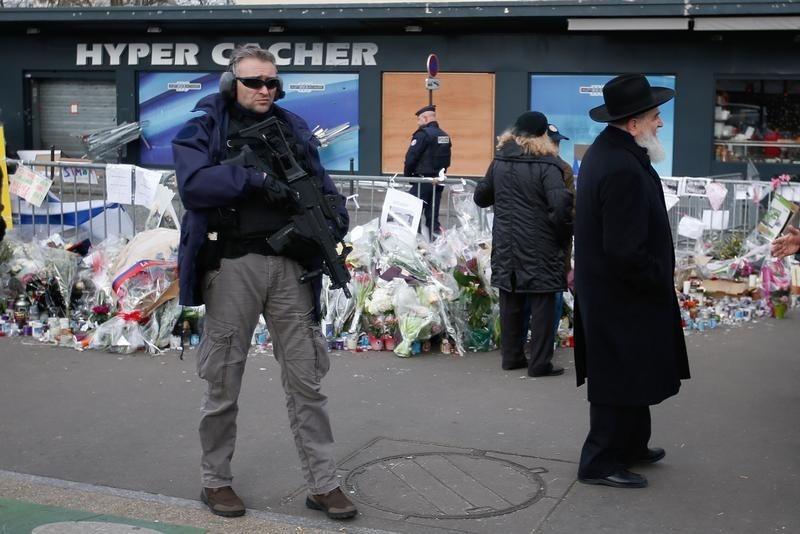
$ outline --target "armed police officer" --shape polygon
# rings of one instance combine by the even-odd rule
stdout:
[[[437,184],[435,178],[439,176],[440,171],[445,171],[450,166],[452,145],[449,135],[440,128],[436,118],[436,108],[433,104],[422,108],[416,112],[418,128],[413,135],[405,157],[404,168],[404,175],[408,177],[427,177],[434,178],[433,182],[414,183],[409,192],[424,201],[423,209],[430,238],[433,240],[435,235],[441,233],[441,226],[439,220],[439,212],[442,194],[444,187]]]
[[[267,144],[254,150],[263,166],[232,164],[244,149],[240,133],[265,121],[277,124],[276,136],[284,140],[293,157],[336,209],[329,226],[341,238],[347,230],[348,218],[343,199],[320,162],[317,142],[303,119],[274,103],[284,95],[273,54],[252,45],[233,50],[227,71],[221,76],[219,92],[200,99],[195,110],[204,114],[188,121],[172,142],[180,197],[187,210],[183,220],[179,252],[180,302],[184,305],[207,305],[203,337],[196,353],[198,375],[207,381],[199,430],[202,449],[202,501],[217,515],[232,517],[245,514],[245,505],[232,489],[231,459],[235,448],[238,399],[251,337],[262,313],[272,337],[275,357],[279,364],[291,427],[309,492],[305,505],[336,519],[352,518],[358,511],[342,492],[337,481],[332,432],[319,382],[331,365],[319,324],[320,276],[313,276],[307,284],[299,279],[308,272],[318,272],[321,261],[319,252],[309,240],[296,239],[287,250],[275,251],[267,239],[286,226],[296,211],[295,194],[281,175],[278,160]]]

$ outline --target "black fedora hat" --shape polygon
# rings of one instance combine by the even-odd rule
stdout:
[[[604,105],[590,109],[589,114],[592,119],[598,122],[610,122],[629,117],[656,107],[670,100],[674,95],[674,90],[664,87],[651,87],[645,76],[641,74],[626,74],[616,77],[603,86]]]

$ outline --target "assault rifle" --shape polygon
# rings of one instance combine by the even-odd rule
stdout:
[[[323,263],[322,268],[301,274],[300,282],[304,283],[324,272],[331,281],[331,289],[341,288],[348,299],[351,295],[347,284],[350,279],[350,274],[345,265],[345,260],[352,248],[338,239],[329,225],[329,221],[341,230],[345,230],[345,224],[336,209],[337,195],[323,195],[314,178],[308,175],[297,162],[276,117],[271,118],[239,131],[236,137],[228,140],[228,147],[242,147],[240,155],[222,163],[251,166],[263,172],[276,174],[285,181],[294,194],[297,210],[290,223],[267,239],[271,248],[280,254],[296,239],[305,239],[314,242],[319,248]],[[263,146],[267,148],[272,157],[272,162],[263,162],[255,152]],[[341,242],[341,252],[336,251]]]

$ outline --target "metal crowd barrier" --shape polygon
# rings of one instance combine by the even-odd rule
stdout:
[[[105,179],[105,171],[107,164],[53,161],[22,161],[8,158],[7,162],[25,165],[48,177],[53,181],[50,191],[49,203],[47,198],[40,209],[12,194],[13,224],[25,228],[24,237],[45,238],[57,231],[68,240],[86,234],[101,239],[118,232],[109,231],[109,227],[123,228],[123,212],[131,218],[131,235],[143,231],[148,209],[134,204],[135,178],[131,175],[131,203],[121,203],[122,210],[116,210],[116,216],[109,216],[108,211],[117,205],[108,202],[108,185]],[[331,177],[340,191],[348,200],[347,205],[351,226],[362,224],[380,216],[387,188],[394,187],[406,192],[412,183],[432,183],[432,178],[414,178],[394,176],[377,176],[332,174]],[[455,192],[459,190],[471,193],[477,183],[470,179],[449,177],[437,182],[445,186],[440,209],[440,221],[447,228],[455,226],[458,221],[453,202]],[[173,203],[178,219],[182,217],[184,209],[177,194],[177,185],[173,170],[162,170],[161,183],[176,193]],[[84,181],[64,179],[64,169],[89,169],[93,176],[85,177]],[[480,210],[479,222],[484,229],[486,224],[485,210]],[[82,225],[84,229],[79,231],[80,221],[87,217],[84,212],[88,212],[88,218]]]
[[[106,164],[97,163],[22,161],[10,159],[6,161],[46,170],[53,183],[50,191],[59,201],[55,213],[51,204],[47,210],[29,206],[30,212],[23,212],[21,199],[12,194],[15,226],[24,221],[32,221],[32,234],[39,238],[46,237],[57,231],[68,239],[79,233],[79,216],[75,213],[79,205],[88,207],[89,214],[99,213],[82,224],[89,234],[103,239],[109,235],[108,192],[105,177]],[[741,174],[697,178],[724,184],[728,192],[719,210],[714,210],[704,192],[687,187],[674,207],[669,210],[669,218],[677,254],[689,254],[697,248],[697,240],[678,235],[679,221],[686,216],[708,221],[708,226],[703,235],[704,240],[723,239],[731,235],[746,235],[755,229],[769,205],[773,193],[770,187],[764,187],[764,197],[754,200],[752,193],[752,185],[769,183],[739,179]],[[414,178],[395,176],[371,176],[347,174],[333,174],[332,178],[342,194],[348,198],[348,208],[352,226],[363,224],[380,216],[387,188],[394,187],[406,192],[412,183],[432,182],[431,178]],[[473,192],[477,182],[471,179],[449,177],[439,183],[446,186],[443,192],[439,218],[446,229],[459,223],[453,200],[458,191]],[[122,225],[121,219],[123,211],[132,219],[132,235],[143,230],[148,208],[134,205],[132,198],[130,204],[122,204],[122,210],[117,210],[117,228]],[[97,182],[79,183],[76,179],[70,182],[62,180],[62,171],[64,167],[95,170]],[[173,170],[164,170],[161,183],[174,191],[178,191]],[[177,193],[172,203],[179,218],[184,212]],[[486,228],[488,210],[479,210],[481,228]]]
[[[740,174],[700,178],[694,182],[701,185],[704,180],[724,185],[727,191],[724,199],[716,211],[702,188],[695,190],[687,186],[677,204],[670,209],[668,213],[677,255],[691,255],[704,245],[699,240],[678,234],[679,222],[685,217],[691,217],[706,222],[701,240],[706,243],[714,243],[718,245],[731,238],[743,238],[754,230],[765,215],[774,194],[769,181],[742,180]],[[753,194],[753,185],[761,185],[757,195]]]
[[[351,219],[351,227],[356,225],[363,224],[381,215],[382,208],[387,189],[391,187],[407,192],[413,183],[432,183],[432,178],[417,178],[394,176],[379,176],[341,175],[335,174],[331,176],[340,192],[348,199],[347,204]],[[439,213],[440,222],[446,228],[450,228],[456,225],[458,221],[453,201],[455,193],[463,191],[472,193],[478,183],[471,179],[449,177],[443,180],[437,180],[437,184],[445,186],[441,199],[442,204]],[[486,227],[485,211],[482,210],[479,222],[482,228]],[[432,208],[435,213],[435,194]],[[425,224],[424,213],[420,223]]]

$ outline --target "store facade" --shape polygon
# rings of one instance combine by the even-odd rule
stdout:
[[[666,125],[660,134],[671,155],[659,170],[662,175],[703,176],[745,172],[748,157],[764,179],[778,173],[800,174],[800,38],[800,4],[768,7],[762,3],[700,2],[688,8],[681,2],[664,1],[657,4],[610,1],[578,6],[573,3],[508,2],[484,6],[442,3],[441,10],[415,4],[387,7],[348,4],[339,8],[303,7],[130,8],[67,10],[0,10],[0,46],[4,68],[0,83],[0,122],[4,123],[9,151],[55,147],[70,156],[82,156],[82,134],[127,122],[141,121],[144,139],[128,145],[121,159],[146,166],[167,167],[172,163],[169,142],[200,97],[213,91],[232,47],[255,42],[275,53],[287,93],[283,103],[324,133],[323,159],[329,170],[373,175],[400,171],[407,142],[415,128],[414,111],[431,100],[438,105],[440,122],[454,140],[453,175],[481,176],[490,160],[495,136],[509,126],[522,111],[532,108],[545,112],[571,140],[562,143],[562,156],[579,166],[581,154],[603,126],[590,122],[585,111],[602,103],[601,85],[616,73],[645,72],[653,84],[675,87],[676,99],[662,110]],[[439,90],[426,90],[426,59],[434,52],[440,61]]]

